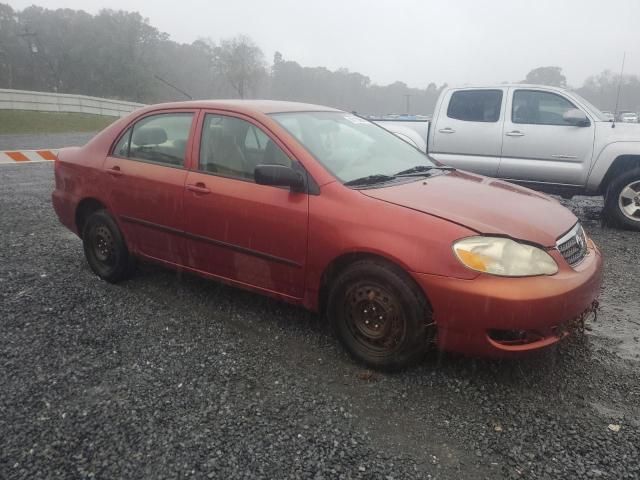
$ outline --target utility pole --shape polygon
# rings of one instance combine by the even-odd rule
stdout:
[[[35,71],[35,57],[39,56],[49,69],[51,73],[54,83],[53,89],[56,93],[62,85],[61,80],[56,69],[52,63],[46,52],[42,49],[36,32],[30,31],[29,26],[25,25],[24,32],[17,36],[24,38],[28,45],[29,50],[32,56],[32,63],[34,70],[34,77],[36,76]]]
[[[22,38],[27,42],[29,50],[32,55],[38,54],[39,52],[38,46],[36,40],[37,34],[30,31],[28,26],[25,26],[24,32],[16,35]]]
[[[41,84],[40,77],[37,72],[36,58],[35,57],[38,53],[39,49],[35,40],[36,34],[30,30],[28,25],[25,25],[23,33],[18,33],[17,36],[25,40],[28,49],[30,54],[31,84],[30,88],[34,90],[38,90]]]
[[[8,88],[11,89],[13,88],[13,72],[12,65],[9,59],[7,52],[0,46],[0,58],[3,58],[2,66],[7,69],[8,79]]]
[[[414,95],[410,94],[404,94],[405,100],[406,109],[406,113],[409,114],[410,112],[410,98]]]

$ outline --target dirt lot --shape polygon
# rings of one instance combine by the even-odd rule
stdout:
[[[80,241],[58,224],[49,202],[53,183],[51,164],[1,166],[0,180],[0,478],[391,478],[474,479],[479,478],[640,479],[640,235],[599,226],[600,199],[579,199],[565,203],[578,214],[606,257],[606,273],[601,313],[591,332],[523,361],[498,362],[432,355],[416,368],[401,374],[368,376],[343,353],[320,318],[299,309],[235,289],[147,265],[131,280],[118,286],[104,283],[91,274],[84,260]]]

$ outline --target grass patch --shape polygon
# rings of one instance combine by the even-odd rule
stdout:
[[[21,110],[0,110],[0,134],[29,134],[52,133],[85,132],[92,132],[101,130],[119,118],[118,117],[104,116],[80,113],[23,111]]]

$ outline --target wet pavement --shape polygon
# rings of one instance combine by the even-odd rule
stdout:
[[[367,373],[344,353],[319,317],[300,309],[244,291],[144,264],[133,279],[115,286],[95,278],[84,261],[81,241],[59,224],[49,202],[53,185],[52,164],[0,166],[0,478],[219,478],[524,479],[640,479],[640,234],[600,226],[601,199],[581,198],[562,202],[574,210],[605,255],[605,280],[599,318],[585,335],[578,335],[547,351],[518,361],[491,361],[433,354],[415,368],[398,374]]]
[[[79,133],[66,133],[44,134],[16,134],[6,135],[0,134],[0,151],[5,150],[24,150],[47,149],[56,149],[71,146],[81,146],[88,142],[98,132],[81,132]]]

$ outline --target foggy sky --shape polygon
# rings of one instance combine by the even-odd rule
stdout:
[[[456,0],[398,0],[394,1],[366,0],[184,0],[178,1],[102,0],[0,0],[19,10],[34,3],[45,8],[71,8],[96,13],[103,8],[137,11],[159,30],[169,33],[174,41],[189,43],[201,37],[211,37],[214,41],[242,33],[248,35],[262,48],[269,64],[275,51],[280,51],[286,59],[296,61],[304,66],[325,66],[332,70],[342,67],[368,75],[374,83],[385,84],[400,80],[413,87],[425,87],[429,82],[454,84],[487,83],[522,80],[528,71],[539,66],[561,66],[570,86],[580,86],[586,77],[606,69],[619,72],[623,51],[628,51],[625,72],[640,75],[640,0]]]

